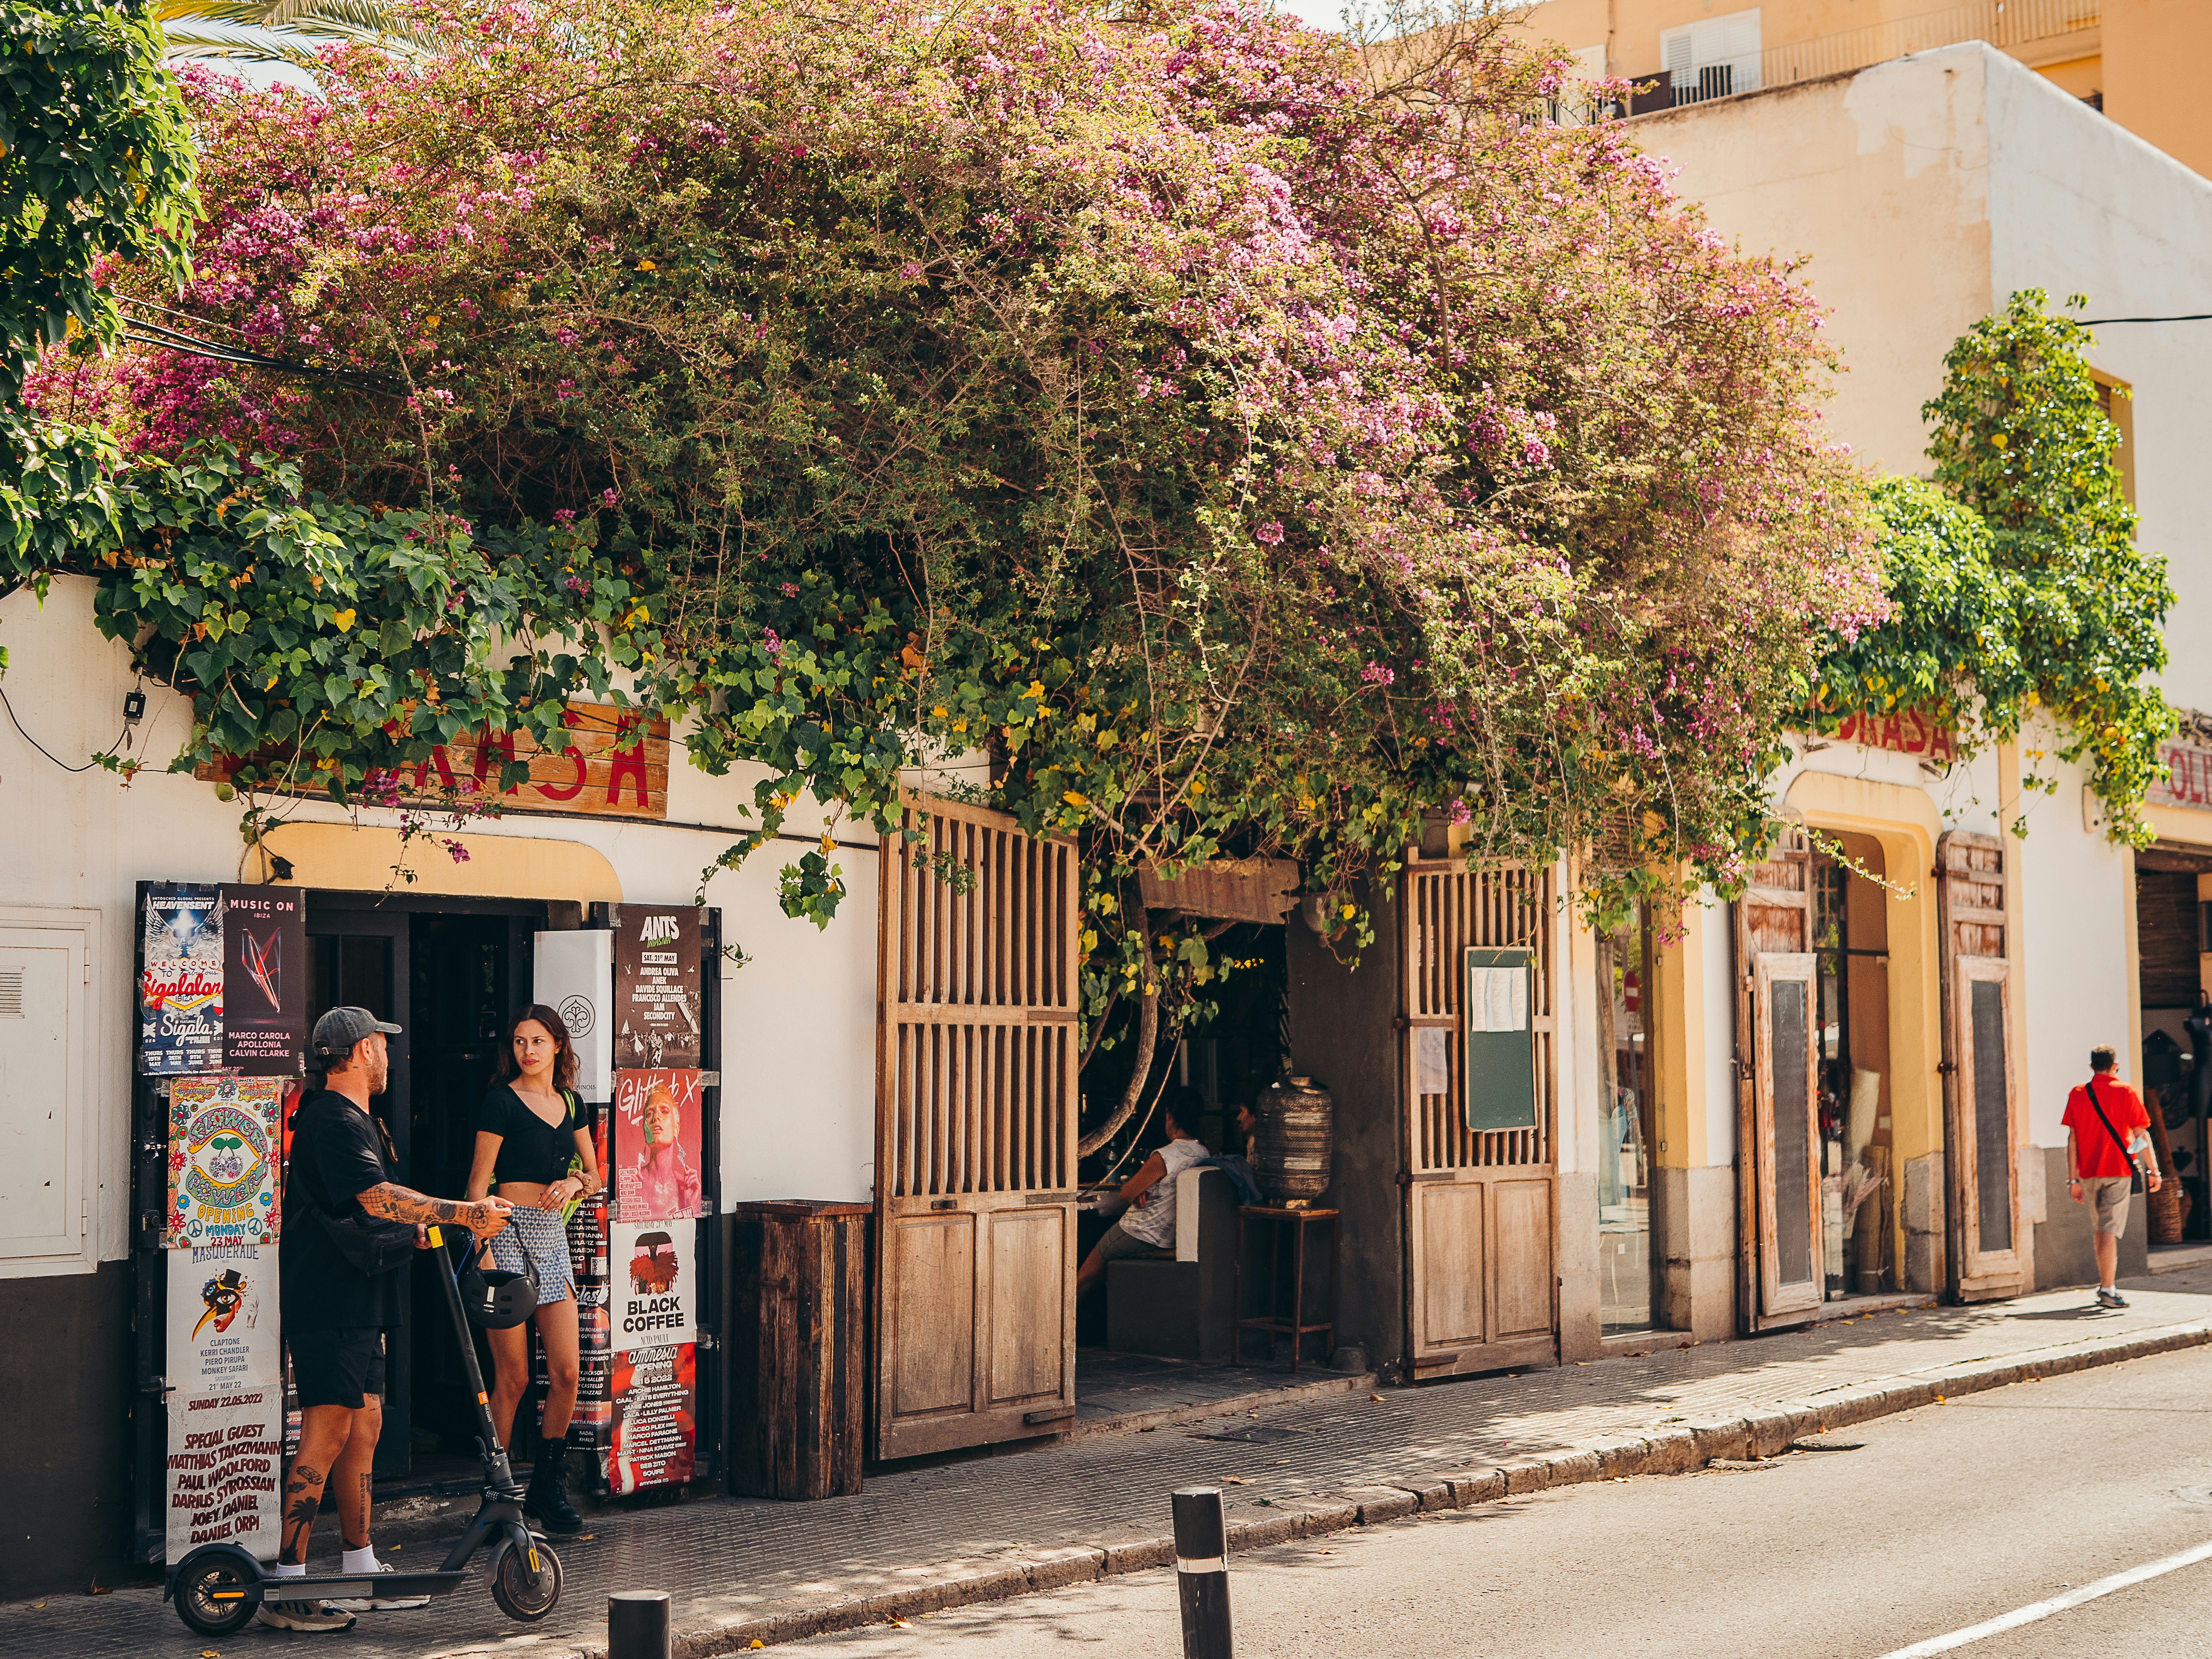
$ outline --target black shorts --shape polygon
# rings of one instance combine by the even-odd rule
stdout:
[[[335,1405],[356,1410],[363,1408],[366,1395],[382,1395],[386,1389],[386,1334],[380,1328],[341,1328],[295,1332],[288,1338],[300,1407],[303,1409]]]

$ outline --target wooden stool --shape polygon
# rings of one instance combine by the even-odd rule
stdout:
[[[1324,1355],[1333,1340],[1338,1285],[1338,1210],[1249,1205],[1239,1209],[1236,1308],[1241,1311],[1246,1237],[1252,1222],[1266,1223],[1270,1228],[1270,1265],[1268,1304],[1276,1312],[1237,1319],[1232,1344],[1231,1363],[1243,1363],[1242,1336],[1246,1330],[1261,1330],[1268,1334],[1268,1362],[1273,1363],[1278,1334],[1291,1337],[1291,1370],[1295,1374],[1299,1368],[1302,1338],[1308,1334],[1325,1333]],[[1329,1224],[1329,1280],[1325,1321],[1309,1322],[1305,1317],[1304,1272],[1309,1225],[1322,1220]],[[1281,1310],[1281,1242],[1286,1226],[1291,1236],[1292,1277],[1287,1316]]]

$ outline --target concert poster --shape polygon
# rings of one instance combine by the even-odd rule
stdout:
[[[223,962],[223,1061],[225,1068],[253,1076],[296,1076],[304,1073],[310,969],[305,924],[303,889],[278,886],[226,884],[221,889]]]
[[[620,1494],[690,1480],[695,1468],[696,1439],[696,1351],[692,1343],[635,1350],[613,1356],[610,1384],[612,1409],[612,1428],[605,1461],[610,1491]]]
[[[224,959],[221,887],[211,884],[150,883],[143,890],[140,917],[142,965],[138,991],[139,1034],[137,1064],[142,1074],[173,1076],[216,1071],[224,1066]]]
[[[695,908],[623,905],[617,915],[614,945],[615,981],[613,1065],[644,1070],[699,1067],[702,1051],[702,934],[699,911]]]
[[[169,1190],[163,1244],[171,1249],[277,1243],[281,1226],[281,1109],[288,1085],[283,1079],[215,1076],[174,1079],[169,1086]]]
[[[701,1073],[695,1069],[617,1070],[610,1116],[612,1126],[611,1186],[615,1199],[613,1218],[623,1223],[690,1218],[703,1213],[702,1127],[703,1102]]]

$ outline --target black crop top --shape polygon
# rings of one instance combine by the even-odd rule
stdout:
[[[497,1085],[486,1095],[477,1111],[476,1130],[501,1137],[492,1181],[495,1187],[514,1181],[549,1184],[567,1176],[571,1158],[577,1155],[574,1133],[578,1127],[574,1098],[563,1091],[564,1115],[559,1125],[549,1125],[526,1105],[509,1085]]]

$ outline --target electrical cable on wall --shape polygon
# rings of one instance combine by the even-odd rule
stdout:
[[[80,766],[70,766],[48,750],[24,728],[3,689],[0,689],[0,707],[4,707],[11,723],[26,742],[51,762],[67,773],[81,774],[93,769],[100,763],[97,757]],[[112,754],[129,736],[130,724],[127,720],[124,728],[106,752]]]

